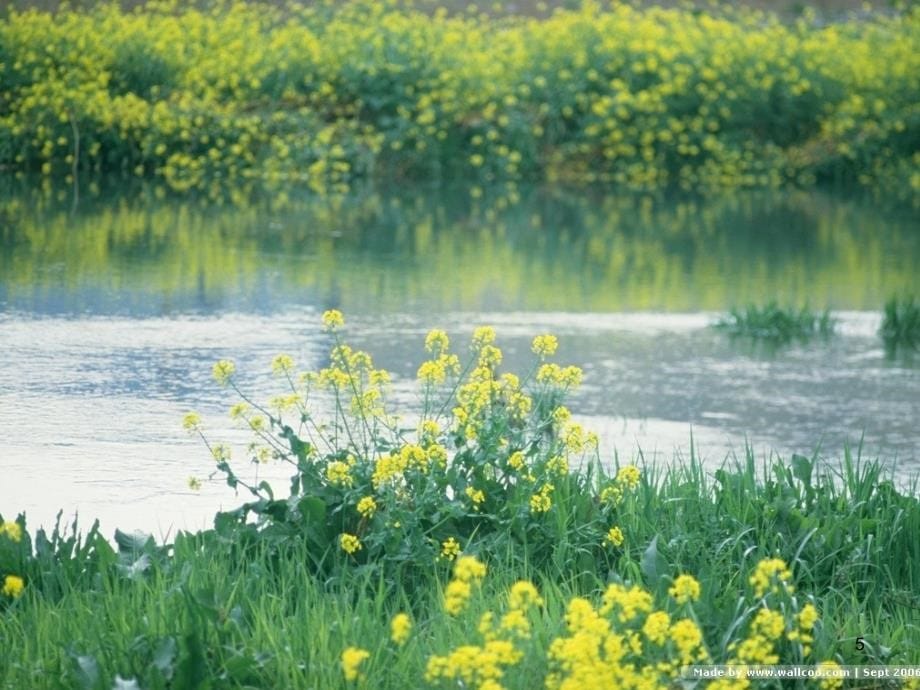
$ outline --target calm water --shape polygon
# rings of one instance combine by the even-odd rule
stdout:
[[[19,197],[0,198],[0,510],[6,516],[25,509],[33,522],[49,522],[58,509],[102,520],[104,528],[143,528],[161,535],[176,527],[204,527],[215,509],[236,504],[232,491],[215,481],[194,494],[185,488],[187,476],[207,477],[210,456],[179,427],[182,413],[194,408],[205,416],[211,438],[246,444],[225,414],[233,400],[210,381],[210,365],[221,356],[236,359],[244,386],[266,398],[275,392],[268,361],[279,352],[290,352],[302,367],[321,366],[328,341],[316,326],[321,310],[340,307],[349,319],[348,337],[396,374],[395,396],[409,408],[419,403],[412,380],[427,329],[443,326],[459,346],[475,325],[494,324],[511,370],[527,367],[531,336],[548,330],[560,336],[559,362],[583,365],[587,382],[569,405],[579,418],[602,435],[602,457],[634,457],[640,448],[648,461],[667,462],[688,452],[691,436],[703,457],[714,464],[750,443],[757,453],[815,453],[832,460],[863,438],[864,455],[882,457],[904,478],[920,471],[920,358],[887,357],[876,334],[883,300],[895,293],[920,293],[920,217],[914,212],[806,193],[740,195],[701,202],[594,196],[540,188],[515,199],[470,200],[460,193],[371,194],[342,201],[269,201],[241,209],[210,208],[146,198],[85,201],[74,213],[68,204]],[[773,300],[841,311],[838,338],[773,350],[730,340],[706,327],[729,306]],[[267,465],[262,476],[284,479],[286,472]]]

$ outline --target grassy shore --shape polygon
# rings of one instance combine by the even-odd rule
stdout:
[[[476,630],[484,613],[491,611],[497,623],[509,608],[508,591],[520,579],[533,581],[546,603],[528,614],[531,637],[517,641],[522,658],[508,667],[502,686],[522,689],[541,687],[553,665],[550,640],[567,636],[565,610],[575,596],[598,602],[610,582],[638,583],[654,595],[657,606],[698,620],[710,658],[725,660],[731,640],[743,639],[755,611],[764,604],[751,595],[749,577],[763,558],[781,558],[791,567],[798,607],[811,601],[820,615],[809,656],[783,638],[775,643],[783,662],[832,660],[842,663],[920,663],[920,543],[920,509],[915,490],[903,494],[883,478],[880,465],[847,458],[835,472],[819,472],[804,458],[768,464],[757,472],[751,457],[708,476],[698,464],[642,474],[631,518],[621,524],[626,545],[609,569],[561,539],[550,558],[536,567],[524,549],[482,560],[489,569],[480,589],[457,616],[444,612],[444,594],[453,561],[433,561],[427,572],[405,582],[359,567],[335,577],[317,577],[305,541],[293,539],[280,551],[265,541],[243,544],[212,531],[195,535],[181,534],[169,547],[123,537],[119,554],[93,533],[70,553],[64,538],[35,542],[38,554],[28,567],[26,591],[0,613],[0,635],[5,649],[0,661],[0,688],[112,687],[116,677],[135,679],[142,688],[243,687],[348,688],[341,664],[342,651],[354,645],[370,652],[360,669],[368,677],[365,687],[422,687],[430,658],[467,644],[484,644]],[[682,607],[667,603],[666,589],[681,572],[694,574],[702,587],[699,598]],[[404,646],[391,641],[391,620],[400,611],[409,615],[413,627]],[[677,654],[644,641],[647,660]],[[578,530],[580,502],[563,519],[570,530]],[[467,551],[478,552],[473,539]]]

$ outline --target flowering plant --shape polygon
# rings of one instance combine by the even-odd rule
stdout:
[[[224,360],[214,365],[214,378],[244,398],[231,408],[231,415],[255,434],[248,451],[253,462],[275,460],[289,464],[294,471],[289,498],[277,498],[268,483],[248,484],[234,471],[227,446],[209,444],[218,468],[232,487],[245,487],[256,499],[217,517],[217,530],[239,530],[281,542],[287,538],[305,539],[312,547],[315,569],[327,571],[354,565],[369,569],[408,566],[429,569],[434,562],[450,562],[463,551],[514,553],[534,566],[553,558],[560,543],[577,555],[577,568],[605,574],[628,540],[618,516],[626,512],[642,476],[637,468],[629,465],[610,478],[598,462],[597,437],[572,420],[563,398],[582,381],[582,370],[549,362],[559,346],[555,337],[543,334],[533,340],[534,365],[523,378],[500,370],[503,356],[491,327],[476,328],[466,362],[451,350],[447,333],[433,329],[424,340],[428,358],[417,368],[422,404],[415,424],[408,428],[387,409],[391,374],[375,367],[370,354],[353,349],[341,338],[345,320],[338,310],[324,313],[323,326],[333,337],[329,366],[313,372],[297,372],[291,356],[277,355],[271,367],[287,390],[264,404],[251,399],[236,385],[234,363]],[[185,426],[205,438],[198,415],[189,414]]]

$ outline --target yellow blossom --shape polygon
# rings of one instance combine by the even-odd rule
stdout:
[[[340,541],[340,546],[347,554],[353,554],[362,548],[362,545],[359,538],[355,535],[344,533],[340,535],[339,543]]]
[[[548,356],[552,356],[556,352],[558,345],[556,337],[552,335],[541,335],[535,337],[532,342],[532,351],[542,359]]]
[[[624,535],[619,527],[614,526],[610,528],[605,536],[605,542],[615,547],[620,547],[624,542]]]
[[[357,511],[363,518],[371,518],[377,509],[377,504],[373,497],[369,496],[365,496],[359,500],[356,507]]]
[[[451,560],[457,557],[460,552],[460,545],[456,539],[452,537],[450,537],[441,544],[441,557]]]
[[[221,385],[227,385],[235,372],[235,364],[229,360],[220,360],[213,366],[212,373],[213,378]]]
[[[405,613],[398,613],[393,618],[390,625],[391,633],[391,640],[397,645],[402,646],[408,640],[412,627],[412,622],[409,616]]]
[[[330,331],[334,331],[344,326],[344,318],[342,312],[336,309],[332,309],[324,312],[322,316],[322,322],[325,330]]]
[[[20,577],[13,575],[7,575],[4,580],[4,585],[2,589],[2,594],[13,598],[17,598],[21,596],[24,588],[24,580]]]
[[[354,681],[363,678],[364,674],[359,669],[363,662],[370,657],[370,653],[363,649],[356,647],[348,647],[342,652],[341,659],[341,666],[346,681]]]
[[[668,594],[680,604],[684,604],[690,601],[695,601],[699,599],[701,592],[701,588],[699,582],[692,576],[688,574],[682,574],[677,577],[668,591]]]
[[[14,542],[20,542],[22,537],[22,529],[18,522],[12,521],[3,521],[0,525],[0,536],[5,535]]]

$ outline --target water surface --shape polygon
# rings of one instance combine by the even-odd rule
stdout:
[[[290,352],[303,367],[322,366],[329,341],[316,327],[321,310],[335,307],[347,312],[349,339],[395,373],[395,397],[410,409],[419,402],[413,379],[428,328],[445,327],[460,348],[475,325],[494,324],[510,370],[529,366],[529,341],[534,334],[551,331],[560,337],[559,362],[583,365],[586,383],[569,405],[580,420],[601,434],[603,458],[634,458],[640,447],[647,462],[667,462],[689,452],[691,434],[697,451],[712,464],[750,444],[758,454],[797,452],[838,459],[845,444],[862,445],[864,455],[882,457],[905,479],[920,468],[920,378],[914,359],[886,354],[876,334],[882,302],[893,294],[920,294],[920,226],[916,212],[814,193],[748,194],[706,200],[638,198],[534,188],[515,198],[472,200],[466,194],[419,190],[412,194],[374,193],[333,201],[271,199],[243,208],[208,207],[148,197],[89,199],[74,211],[68,203],[10,195],[0,204],[0,512],[27,511],[32,520],[47,523],[58,508],[103,520],[104,528],[143,528],[162,534],[175,527],[203,527],[215,509],[237,503],[232,491],[215,481],[196,494],[185,489],[186,477],[209,474],[208,452],[179,427],[183,412],[196,408],[206,417],[212,438],[246,444],[225,414],[233,399],[210,381],[210,365],[221,356],[236,359],[244,386],[265,398],[276,392],[268,361],[279,352]],[[836,338],[772,348],[726,338],[707,326],[729,306],[771,300],[840,311]],[[284,469],[265,465],[262,476],[284,478]]]

